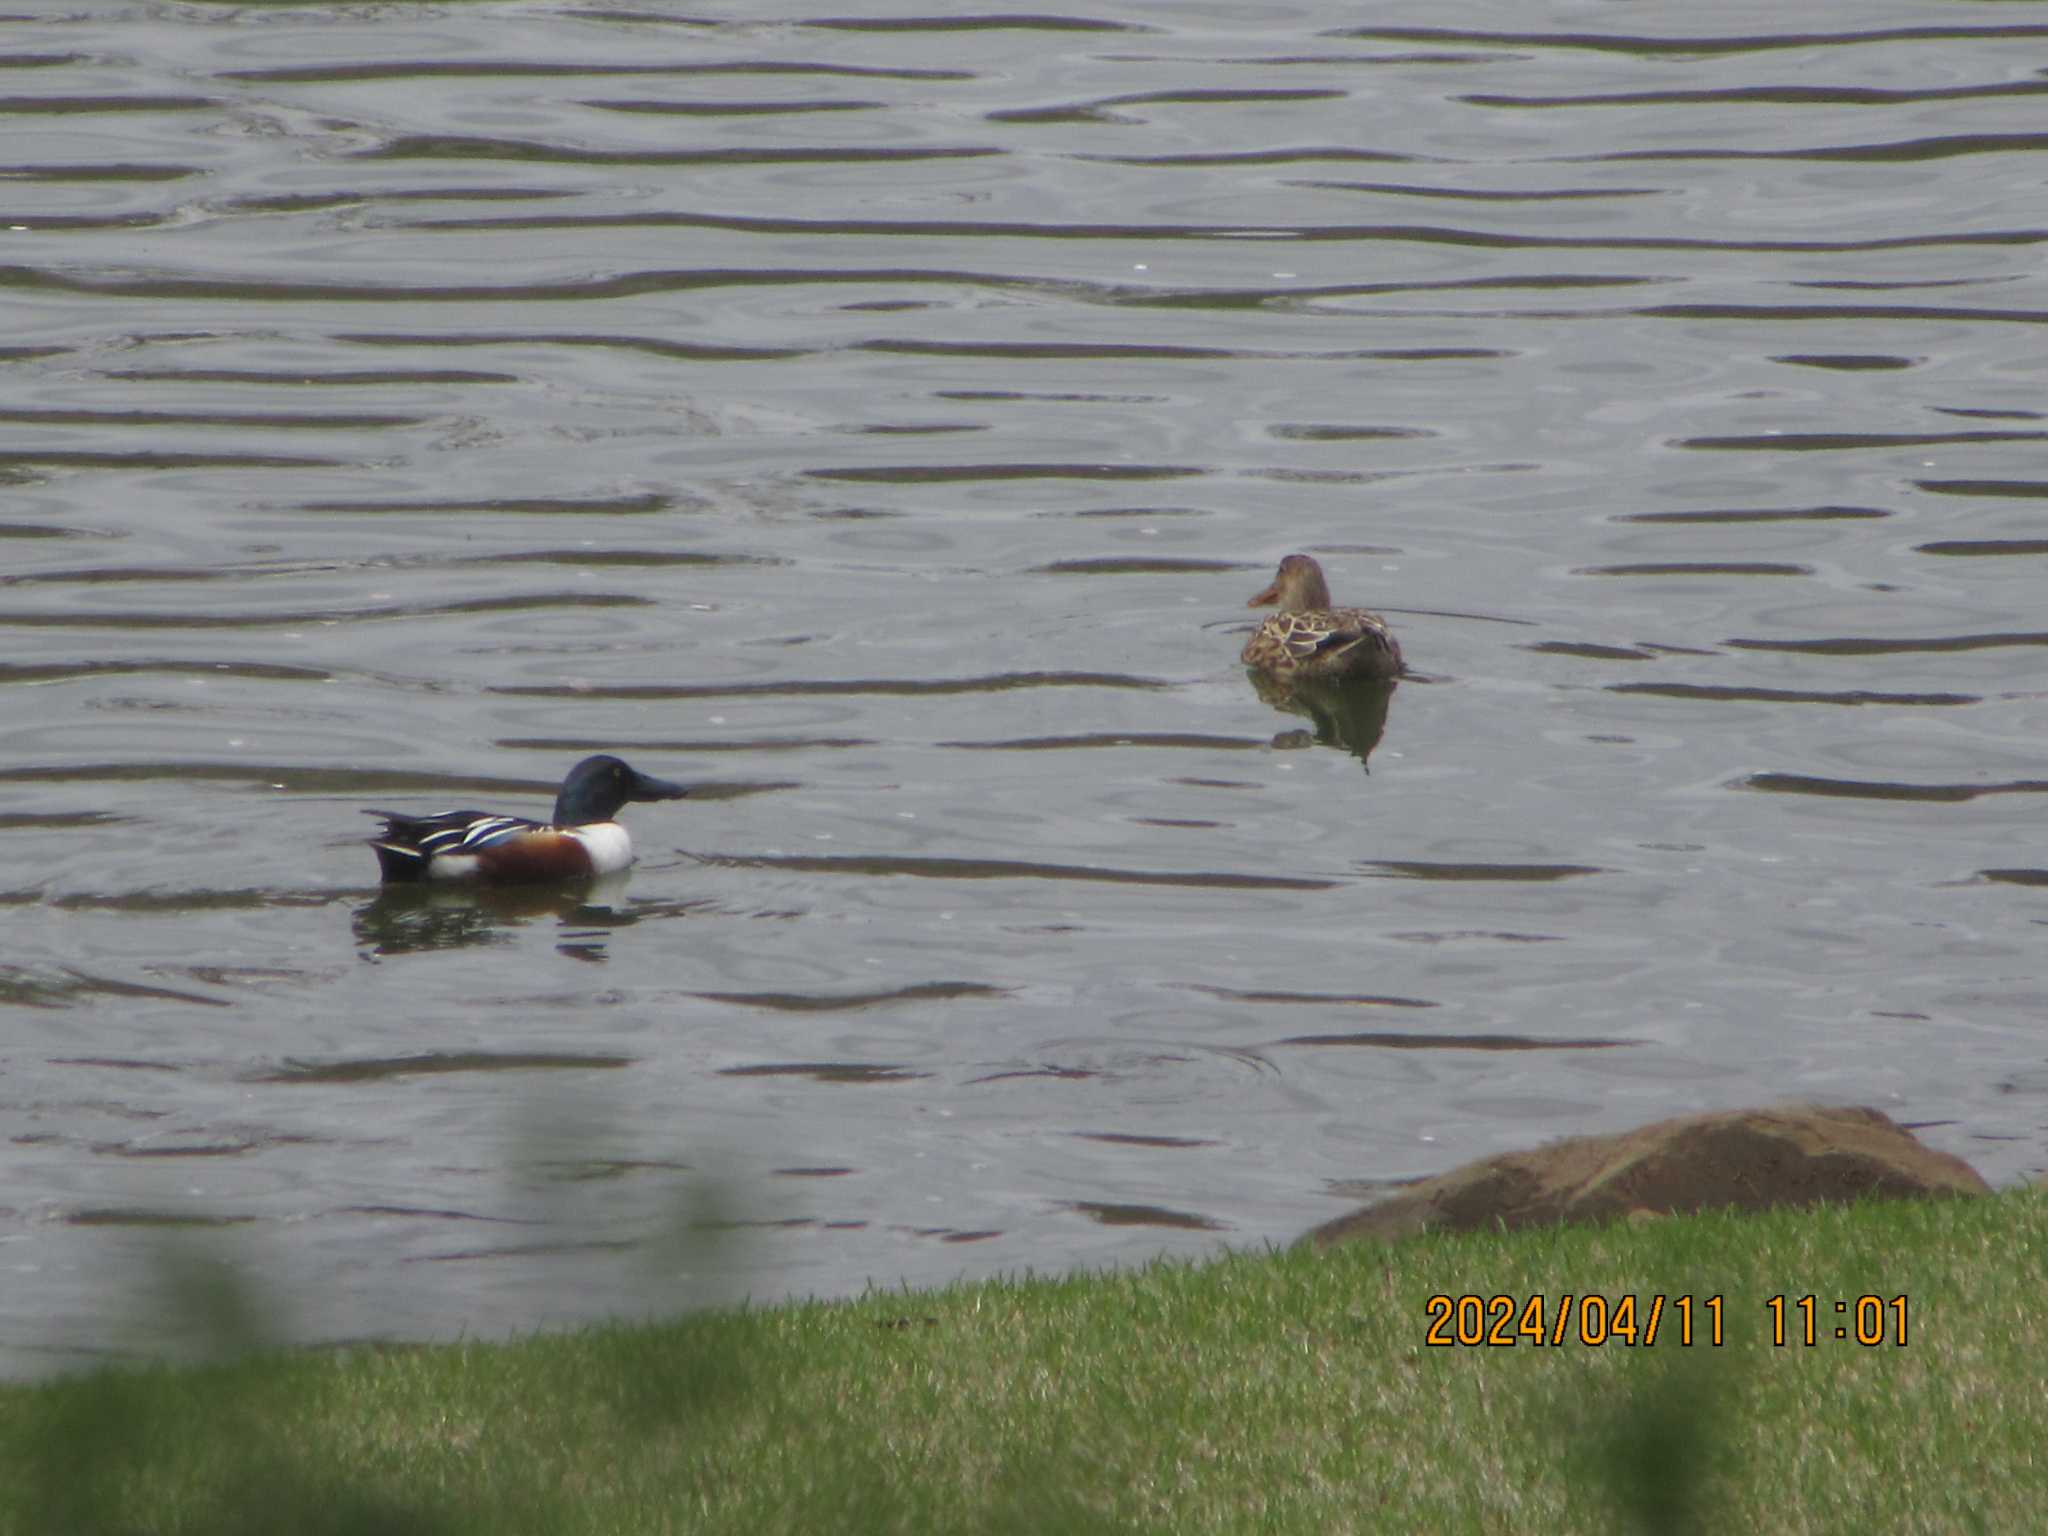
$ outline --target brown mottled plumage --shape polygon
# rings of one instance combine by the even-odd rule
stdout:
[[[1404,668],[1399,646],[1382,617],[1362,609],[1332,607],[1325,576],[1317,562],[1306,554],[1290,554],[1281,561],[1274,581],[1251,599],[1248,606],[1278,605],[1280,611],[1264,620],[1242,649],[1241,660],[1246,666],[1275,674],[1325,678],[1398,677]]]

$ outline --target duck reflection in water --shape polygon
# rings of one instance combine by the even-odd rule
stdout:
[[[606,959],[605,942],[611,930],[637,921],[625,904],[626,871],[568,884],[490,885],[471,883],[398,883],[385,885],[374,899],[357,908],[351,924],[357,944],[368,954],[383,956],[511,942],[514,932],[537,920],[555,919],[564,930],[557,948],[570,957],[599,961]]]
[[[1307,718],[1313,725],[1313,743],[1341,748],[1359,759],[1369,772],[1369,757],[1382,738],[1397,680],[1390,678],[1331,679],[1279,676],[1252,668],[1246,672],[1259,699],[1275,709]],[[1273,745],[1283,747],[1308,746],[1309,733],[1298,730],[1276,734]]]

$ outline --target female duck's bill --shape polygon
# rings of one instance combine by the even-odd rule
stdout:
[[[1324,573],[1312,556],[1296,553],[1282,559],[1273,581],[1250,600],[1248,606],[1278,605],[1280,611],[1263,621],[1246,643],[1240,656],[1244,665],[1266,672],[1335,679],[1357,677],[1386,678],[1399,676],[1404,667],[1399,646],[1383,617],[1362,609],[1333,607]]]
[[[615,818],[626,802],[680,799],[689,792],[682,786],[638,772],[616,756],[598,755],[579,762],[564,779],[549,823],[473,810],[449,811],[417,816],[372,809],[386,823],[381,835],[371,840],[384,882],[463,880],[509,883],[584,878],[621,871],[633,862],[630,838]]]

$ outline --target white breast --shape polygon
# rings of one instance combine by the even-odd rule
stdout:
[[[595,874],[604,875],[624,870],[634,862],[631,844],[625,828],[617,822],[602,822],[566,830],[569,835],[584,845],[591,857]]]

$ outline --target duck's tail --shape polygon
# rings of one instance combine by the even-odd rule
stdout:
[[[382,833],[369,841],[379,860],[381,880],[387,883],[424,881],[427,877],[428,853],[417,845],[416,817],[371,809],[365,813],[383,818],[385,825]]]

